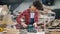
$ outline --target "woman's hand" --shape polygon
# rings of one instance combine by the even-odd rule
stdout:
[[[33,26],[36,27],[37,27],[37,23],[34,23]]]
[[[24,23],[21,23],[21,25],[25,28],[28,26]]]

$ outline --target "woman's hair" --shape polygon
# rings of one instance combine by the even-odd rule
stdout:
[[[41,1],[34,1],[33,3],[33,7],[34,6],[39,10],[43,10],[43,7],[41,3],[39,2]]]

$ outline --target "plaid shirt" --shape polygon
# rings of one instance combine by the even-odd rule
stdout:
[[[20,14],[16,19],[17,23],[21,24],[21,19],[24,15],[25,19],[25,23],[28,25],[30,22],[30,10],[28,9],[24,11],[22,11],[24,12]],[[34,23],[38,23],[38,11],[35,11],[34,19]]]

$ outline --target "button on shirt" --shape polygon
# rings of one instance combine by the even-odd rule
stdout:
[[[30,13],[30,18],[34,18],[35,13]]]

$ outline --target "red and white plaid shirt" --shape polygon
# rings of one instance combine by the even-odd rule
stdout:
[[[28,9],[24,11],[22,11],[24,12],[20,14],[16,19],[17,23],[21,24],[21,19],[24,15],[25,19],[25,23],[28,25],[30,22],[30,10]],[[34,18],[34,23],[38,23],[38,11],[33,12],[35,13]]]

